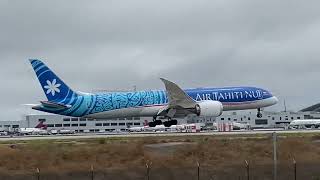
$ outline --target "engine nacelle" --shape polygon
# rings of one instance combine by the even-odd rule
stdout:
[[[218,101],[206,100],[198,103],[195,108],[196,112],[197,117],[198,116],[213,117],[217,117],[221,115],[223,111],[223,107],[222,103]]]

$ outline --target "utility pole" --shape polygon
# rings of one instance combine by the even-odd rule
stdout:
[[[277,180],[277,136],[276,132],[273,132],[272,137],[273,135],[273,152],[274,168],[274,180]]]

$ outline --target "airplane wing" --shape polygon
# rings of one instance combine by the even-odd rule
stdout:
[[[170,81],[163,78],[160,78],[164,84],[167,92],[168,100],[168,106],[161,110],[160,110],[158,114],[162,114],[165,111],[167,111],[167,116],[172,117],[173,117],[177,110],[180,110],[194,108],[196,105],[196,101],[194,100],[187,94],[176,84]]]

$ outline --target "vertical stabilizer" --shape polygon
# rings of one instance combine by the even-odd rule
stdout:
[[[57,102],[62,102],[68,98],[70,98],[75,95],[76,95],[58,76],[41,61],[36,59],[30,59],[31,64],[34,70],[43,90],[48,100],[48,101]]]

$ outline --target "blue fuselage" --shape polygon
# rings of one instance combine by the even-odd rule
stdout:
[[[250,87],[230,87],[226,88],[207,88],[191,89],[185,90],[189,96],[191,96],[194,100],[198,101],[207,100],[212,100],[219,101],[223,103],[243,103],[255,101],[269,98],[273,97],[272,94],[265,90],[260,88]]]
[[[58,110],[42,106],[41,105],[34,108],[35,109],[47,112],[70,116],[80,117],[85,116],[90,117],[91,115],[118,110],[134,108],[142,108],[159,107],[164,106],[168,103],[168,99],[165,90],[152,90],[150,91],[120,92],[89,94],[73,93],[68,95],[65,99],[61,100],[60,103],[69,105],[71,108]],[[260,88],[250,87],[227,87],[225,88],[205,88],[189,89],[183,90],[192,98],[197,101],[210,100],[219,101],[223,104],[224,110],[254,109],[269,106],[275,104],[276,99],[270,101],[274,96],[266,90]],[[264,101],[269,99],[266,104]]]

